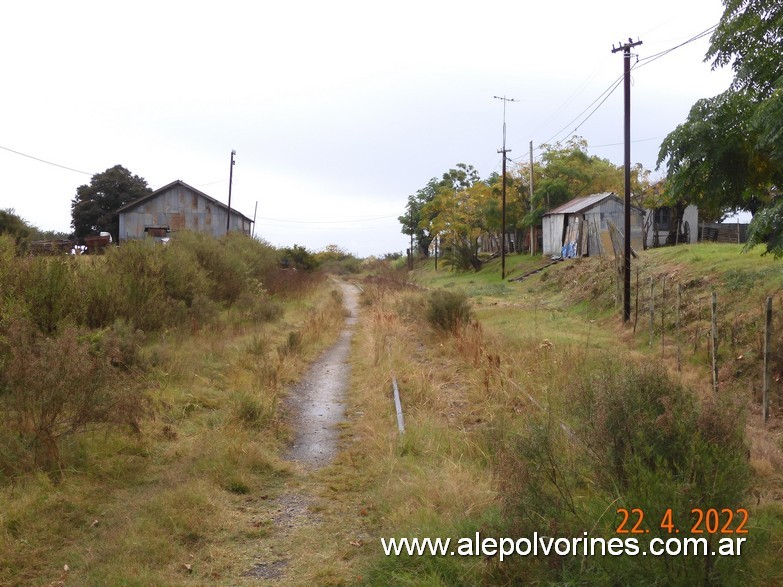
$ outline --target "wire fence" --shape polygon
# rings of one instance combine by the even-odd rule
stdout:
[[[658,347],[662,358],[675,359],[679,371],[685,362],[706,366],[710,374],[713,392],[730,389],[747,390],[755,405],[760,406],[763,419],[767,421],[771,415],[778,417],[783,416],[783,340],[775,334],[781,332],[781,312],[774,309],[781,308],[782,294],[762,296],[748,304],[749,284],[729,284],[723,294],[712,291],[706,293],[700,281],[678,282],[664,275],[649,278],[641,284],[637,271],[635,290],[635,310],[632,318],[634,334],[647,337],[649,348]]]

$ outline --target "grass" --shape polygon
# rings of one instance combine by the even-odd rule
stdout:
[[[641,326],[636,333],[618,323],[612,266],[605,261],[586,259],[557,265],[519,283],[499,283],[498,271],[458,274],[435,271],[431,261],[413,273],[417,285],[464,291],[471,299],[481,325],[450,337],[421,329],[423,294],[415,292],[369,293],[370,304],[361,333],[361,348],[384,348],[391,343],[391,358],[378,351],[357,356],[354,410],[362,415],[349,425],[350,441],[340,458],[339,471],[348,463],[363,473],[353,488],[357,498],[371,499],[375,545],[354,559],[365,584],[495,584],[559,581],[600,582],[632,571],[622,565],[588,564],[585,575],[572,575],[566,566],[561,575],[537,563],[499,566],[495,560],[478,568],[466,559],[385,558],[379,554],[379,536],[469,536],[476,527],[491,535],[522,535],[548,527],[540,517],[513,531],[508,499],[532,480],[524,469],[546,471],[550,457],[566,478],[583,511],[565,534],[594,529],[597,519],[611,536],[613,520],[603,515],[613,500],[585,481],[597,475],[577,444],[573,447],[558,423],[577,431],[584,422],[574,384],[598,375],[608,352],[626,365],[651,362],[700,393],[705,375],[702,349],[677,372],[672,341],[667,343],[664,360],[660,359],[660,330],[651,349]],[[742,429],[750,457],[744,466],[750,465],[750,490],[742,500],[758,523],[744,560],[732,571],[733,561],[722,561],[724,577],[707,577],[708,584],[767,584],[780,578],[775,555],[765,548],[781,530],[779,496],[783,481],[776,472],[782,448],[777,431],[758,426],[747,390],[725,381],[722,397],[726,404],[696,408],[708,419],[710,413],[736,426],[733,409],[745,410],[749,424]],[[717,288],[732,313],[751,312],[757,296],[779,293],[780,273],[769,259],[739,254],[738,246],[706,245],[643,252],[638,263],[642,278],[667,276],[670,284],[680,279],[696,297]],[[539,490],[527,492],[541,498],[521,511],[549,511],[550,523],[564,525],[571,514],[554,507],[547,494],[558,485],[542,477]],[[398,376],[406,418],[406,436],[397,438],[387,375],[390,365]],[[665,569],[647,565],[650,575],[635,575],[641,583],[698,576],[702,568],[692,564]],[[645,490],[668,496],[677,479],[654,473]],[[509,448],[528,437],[524,461]],[[737,331],[733,345],[737,349],[753,341]],[[699,316],[685,312],[691,327]],[[653,394],[653,409],[661,409]],[[671,317],[665,328],[674,329]],[[749,294],[740,298],[730,292]]]
[[[259,541],[270,533],[264,518],[269,497],[281,492],[293,471],[279,456],[289,434],[281,403],[286,386],[297,378],[311,358],[335,338],[343,318],[340,304],[326,286],[302,300],[286,303],[283,318],[273,323],[240,322],[227,313],[210,331],[166,331],[142,349],[142,360],[147,368],[148,393],[155,406],[155,418],[143,421],[141,433],[131,437],[118,432],[94,432],[71,437],[63,447],[64,474],[56,478],[41,474],[20,477],[0,491],[0,585],[48,585],[59,580],[81,585],[149,585],[234,584],[244,570],[251,567]],[[288,342],[291,333],[298,333],[298,345],[280,354],[277,349]]]
[[[586,259],[557,265],[520,282],[499,282],[498,260],[476,275],[435,272],[431,262],[415,270],[416,288],[397,278],[365,282],[361,318],[353,340],[351,384],[340,452],[331,465],[310,475],[279,459],[289,433],[279,403],[284,385],[297,377],[306,361],[335,336],[336,316],[320,311],[337,301],[326,290],[300,301],[284,303],[284,316],[257,329],[229,316],[219,332],[163,333],[141,355],[154,369],[152,392],[159,415],[145,424],[139,437],[102,433],[75,438],[65,449],[72,470],[58,484],[42,474],[26,477],[0,491],[0,585],[47,585],[60,579],[65,563],[74,584],[179,585],[256,585],[259,579],[242,575],[258,561],[277,561],[285,571],[281,585],[455,585],[550,583],[606,584],[634,577],[638,584],[686,582],[698,575],[704,584],[773,584],[780,582],[779,547],[782,533],[783,455],[778,425],[760,426],[749,389],[725,375],[720,401],[712,405],[703,389],[705,346],[686,354],[679,374],[670,341],[661,360],[659,330],[651,349],[645,329],[619,325],[610,263]],[[624,489],[601,451],[584,447],[624,427],[606,425],[605,414],[619,409],[614,397],[638,401],[654,446],[668,458],[688,458],[689,451],[666,453],[667,446],[702,450],[686,469],[736,452],[724,433],[714,455],[709,434],[691,447],[671,424],[669,404],[690,415],[688,430],[725,430],[727,414],[745,414],[743,458],[713,468],[724,482],[731,466],[749,477],[749,488],[739,501],[751,511],[751,540],[741,560],[721,562],[723,575],[703,577],[698,562],[680,561],[664,569],[664,560],[567,561],[551,558],[510,562],[468,557],[383,557],[380,537],[529,536],[534,530],[557,536],[614,535],[613,499],[632,506],[653,504],[688,508],[694,489],[682,488],[676,475],[652,473],[630,460],[623,468],[647,482]],[[728,244],[643,251],[639,263],[642,281],[649,276],[688,284],[687,329],[701,326],[697,300],[716,288],[729,311],[722,350],[755,358],[753,329],[730,328],[735,316],[751,316],[760,295],[779,295],[781,280],[777,264]],[[478,321],[444,334],[426,326],[426,293],[422,287],[465,291]],[[635,391],[651,384],[634,369],[645,362],[671,374],[641,401]],[[405,435],[398,434],[391,388],[391,372],[398,378],[406,424]],[[512,277],[542,260],[513,254],[506,261]],[[681,382],[700,402],[666,403]],[[718,495],[713,507],[736,507],[736,503]],[[279,523],[289,509],[304,512]],[[674,436],[656,436],[663,428]]]

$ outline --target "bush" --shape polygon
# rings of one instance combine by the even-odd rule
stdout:
[[[293,247],[289,247],[281,250],[281,262],[284,267],[289,268],[293,268],[299,270],[310,270],[315,269],[318,265],[318,260],[313,253],[306,248],[294,243]]]
[[[210,289],[210,295],[214,300],[230,304],[236,301],[241,293],[246,288],[249,275],[249,270],[238,255],[231,255],[225,240],[219,240],[207,234],[191,232],[184,232],[177,235],[169,244],[178,247],[185,247],[193,252],[198,263],[208,277]]]
[[[169,299],[166,293],[164,276],[165,272],[162,247],[154,243],[143,241],[131,241],[120,247],[110,248],[105,257],[105,272],[101,277],[106,281],[108,286],[105,291],[110,297],[108,304],[114,306],[108,317],[110,321],[96,326],[108,326],[118,318],[123,318],[135,327],[147,331],[154,331],[171,323],[167,313]]]
[[[79,298],[76,276],[73,268],[73,259],[62,256],[56,257],[30,257],[16,259],[15,294],[16,298],[24,301],[29,316],[42,332],[53,333],[61,322],[67,319],[73,322],[80,320],[83,303]]]
[[[747,487],[749,471],[741,417],[736,406],[707,403],[701,407],[692,393],[673,381],[657,366],[618,365],[607,361],[600,369],[574,386],[573,403],[583,424],[582,433],[587,447],[601,462],[601,481],[607,489],[618,486],[627,492],[648,491],[648,487],[640,486],[638,476],[647,470],[669,475],[692,495],[697,494],[708,503],[738,504]]]
[[[427,319],[430,324],[437,329],[447,332],[455,333],[470,322],[472,318],[472,309],[466,293],[459,291],[435,290],[430,294],[428,302]]]
[[[3,325],[0,359],[5,366],[0,375],[0,403],[6,431],[12,431],[26,450],[32,455],[34,464],[45,469],[53,469],[59,465],[59,443],[62,438],[96,424],[126,425],[137,431],[146,406],[133,379],[112,366],[110,357],[95,350],[89,340],[73,326],[64,327],[52,336],[42,336],[30,321],[23,318],[9,317]],[[0,462],[0,469],[7,470],[7,463]]]
[[[265,287],[269,294],[292,299],[300,298],[307,295],[321,282],[326,278],[321,274],[293,269],[274,269],[268,273],[265,283]]]
[[[691,509],[727,508],[735,510],[742,505],[751,479],[742,419],[736,407],[718,402],[701,404],[691,392],[671,380],[659,366],[640,366],[605,360],[597,364],[579,364],[578,359],[570,366],[576,375],[563,393],[563,414],[555,414],[549,409],[528,413],[528,421],[503,463],[509,526],[504,531],[522,536],[544,531],[559,535],[581,536],[583,532],[607,538],[617,536],[617,508],[641,508],[644,513],[644,527],[651,533],[636,535],[641,550],[649,550],[649,539],[670,537],[660,525],[666,511],[671,507],[675,523],[685,537],[693,521]],[[642,566],[636,557],[561,558],[557,569],[528,560],[504,569],[497,578],[500,582],[523,577],[532,582],[619,584],[742,584],[744,557],[647,557]],[[565,419],[570,427],[560,425]]]

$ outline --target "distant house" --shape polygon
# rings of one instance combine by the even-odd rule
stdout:
[[[119,210],[119,241],[149,238],[164,238],[179,230],[189,230],[209,233],[216,237],[225,234],[229,209],[227,205],[213,198],[181,181],[177,180],[137,200],[126,205]],[[250,235],[253,221],[232,208],[230,212],[230,230]]]
[[[663,207],[652,210],[646,210],[643,224],[646,237],[645,243],[647,248],[678,244],[690,244],[695,243],[699,240],[698,227],[698,208],[693,205],[688,205],[684,210],[681,218],[677,218],[678,212],[676,207]]]
[[[565,258],[581,256],[598,256],[612,251],[613,247],[610,232],[611,225],[617,228],[621,236],[624,232],[624,208],[622,199],[613,192],[606,192],[583,197],[576,198],[544,214],[542,221],[543,241],[543,255],[548,256],[561,256]],[[631,205],[631,246],[638,250],[642,249],[642,230],[644,213],[642,209]]]

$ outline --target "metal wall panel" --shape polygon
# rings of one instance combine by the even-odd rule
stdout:
[[[146,238],[146,227],[167,226],[173,231],[182,230],[191,230],[205,232],[217,237],[224,235],[226,231],[227,208],[218,206],[212,201],[182,185],[175,185],[168,190],[120,214],[120,241]],[[252,223],[232,209],[230,227],[230,231],[240,231],[250,236]]]

